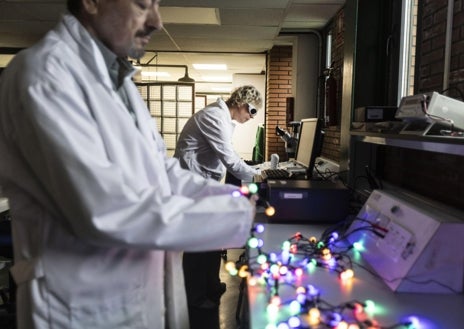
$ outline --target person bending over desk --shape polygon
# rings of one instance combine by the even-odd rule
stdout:
[[[234,150],[232,144],[232,136],[235,124],[234,122],[243,123],[254,117],[257,113],[257,108],[262,107],[262,96],[254,86],[246,85],[235,89],[227,100],[219,99],[193,115],[186,123],[178,139],[174,157],[179,158],[181,166],[199,174],[206,178],[211,178],[218,181],[222,180],[227,172],[233,175],[238,179],[251,182],[257,170],[244,162]],[[201,253],[184,253],[183,263],[188,302],[191,315],[191,328],[200,328],[202,323],[194,323],[196,319],[202,320],[200,316],[193,314],[202,309],[213,309],[218,307],[221,295],[226,291],[225,283],[220,282],[219,274],[221,259],[221,250]]]

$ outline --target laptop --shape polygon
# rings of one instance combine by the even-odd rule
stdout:
[[[301,120],[300,130],[296,152],[295,159],[280,163],[277,169],[265,169],[261,171],[262,180],[273,179],[286,179],[301,178],[302,174],[306,176],[306,179],[311,179],[315,164],[315,160],[320,154],[322,147],[323,136],[322,125],[322,121],[317,118],[307,118]]]

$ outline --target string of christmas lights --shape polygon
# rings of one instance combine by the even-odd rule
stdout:
[[[256,224],[251,231],[245,250],[245,257],[236,262],[230,261],[225,264],[225,268],[230,275],[247,279],[247,284],[251,286],[259,285],[266,288],[268,303],[266,308],[268,323],[265,329],[393,329],[397,328],[408,329],[420,329],[419,319],[411,316],[405,321],[389,326],[381,326],[372,316],[375,312],[375,304],[372,300],[360,301],[350,301],[336,305],[332,305],[322,299],[319,290],[311,284],[301,285],[303,274],[313,271],[317,268],[322,268],[331,273],[336,273],[341,281],[351,280],[354,275],[351,259],[348,254],[356,245],[346,245],[346,237],[340,235],[335,231],[324,232],[321,238],[311,237],[307,238],[298,232],[282,243],[280,253],[267,253],[263,251],[264,242],[259,236],[264,230],[264,225]],[[278,291],[285,285],[294,289],[293,297],[287,300],[282,300]],[[251,185],[240,188],[241,195],[255,195],[258,191],[257,186]],[[374,225],[366,225],[363,229],[371,231],[377,234],[385,234],[385,229]],[[274,210],[268,203],[265,214],[272,217]],[[290,314],[285,320],[279,320],[279,314]]]

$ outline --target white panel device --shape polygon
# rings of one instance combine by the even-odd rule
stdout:
[[[361,253],[363,258],[393,291],[404,292],[439,293],[456,293],[463,292],[464,276],[464,214],[460,211],[409,193],[397,191],[374,190],[347,231],[347,237],[351,244],[358,243],[362,245]]]
[[[411,134],[426,135],[434,125],[440,126],[440,129],[448,129],[455,128],[459,130],[464,130],[464,102],[459,100],[442,95],[437,92],[426,93],[403,97],[399,107],[395,115],[395,119],[401,119],[410,123],[403,128],[400,133],[405,134]]]

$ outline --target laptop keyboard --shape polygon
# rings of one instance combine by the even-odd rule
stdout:
[[[278,169],[266,169],[261,171],[261,175],[264,180],[271,179],[286,179],[290,178],[291,174],[290,172],[285,169],[281,168],[276,168]]]

